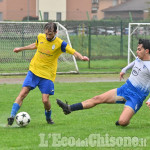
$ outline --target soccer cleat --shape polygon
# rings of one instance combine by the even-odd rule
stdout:
[[[116,121],[115,125],[118,126],[120,126],[119,121]]]
[[[66,115],[72,112],[71,111],[71,109],[70,111],[69,106],[67,102],[66,103],[66,104],[61,101],[62,100],[56,99],[57,103],[59,106],[60,107],[62,108],[65,115]]]
[[[11,117],[7,119],[8,123],[8,125],[12,126],[10,125],[12,125],[14,121],[14,117]]]
[[[46,120],[48,124],[54,124],[53,120],[50,118]]]

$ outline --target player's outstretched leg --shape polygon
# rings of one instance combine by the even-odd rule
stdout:
[[[113,90],[110,90],[100,95],[98,95],[90,99],[88,99],[82,102],[73,104],[72,105],[68,105],[66,102],[66,104],[61,101],[62,100],[56,99],[57,103],[59,106],[60,107],[63,109],[64,114],[66,114],[66,115],[72,112],[72,111],[76,111],[85,109],[89,109],[96,106],[97,105],[103,103],[115,103],[115,99],[117,91],[116,89],[111,89]]]

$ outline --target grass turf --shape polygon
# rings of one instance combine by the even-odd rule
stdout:
[[[74,149],[72,150],[81,149],[101,149],[101,147],[97,147],[94,143],[97,139],[95,137],[91,142],[89,136],[95,134],[105,138],[104,141],[106,141],[106,136],[115,138],[116,142],[119,138],[123,138],[127,137],[132,138],[132,142],[131,145],[126,145],[111,143],[112,145],[102,147],[104,149],[123,149],[127,150],[136,149],[150,149],[149,125],[150,127],[149,114],[149,110],[144,103],[142,108],[139,111],[132,119],[130,125],[126,127],[115,127],[115,121],[117,121],[121,112],[124,106],[120,104],[103,104],[99,105],[94,108],[71,113],[70,115],[65,116],[62,111],[57,105],[55,99],[58,98],[62,99],[64,101],[65,99],[71,104],[79,102],[104,92],[110,89],[118,87],[124,83],[120,82],[107,82],[105,83],[55,83],[55,95],[50,97],[52,105],[52,117],[55,122],[55,125],[48,125],[45,120],[44,111],[43,105],[41,101],[41,95],[38,88],[30,92],[19,111],[25,111],[29,113],[31,117],[31,122],[27,127],[23,128],[17,127],[18,126],[14,123],[12,127],[7,127],[5,126],[7,122],[6,120],[10,113],[13,102],[20,91],[22,85],[10,85],[4,84],[0,85],[0,96],[1,94],[0,103],[0,150],[9,150],[9,149],[13,150],[22,149],[34,150],[49,149]],[[77,143],[73,146],[68,144],[68,141],[72,139]],[[136,145],[133,140],[133,138],[138,138],[139,141]],[[61,136],[62,138],[58,137],[55,141],[55,135]]]

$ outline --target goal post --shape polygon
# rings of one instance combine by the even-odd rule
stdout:
[[[1,21],[0,24],[0,54],[1,52],[0,59],[1,64],[0,67],[0,72],[3,73],[11,73],[9,74],[15,73],[19,73],[21,74],[28,71],[29,65],[30,62],[35,53],[35,51],[24,51],[16,54],[12,52],[15,47],[22,47],[30,44],[35,42],[39,33],[44,33],[44,25],[48,22],[5,22]],[[76,60],[74,56],[67,53],[64,53],[59,57],[58,62],[58,66],[57,73],[78,73],[79,71],[78,66]],[[68,32],[66,28],[61,24],[59,22],[55,22],[57,25],[57,36],[59,37],[66,42],[72,47]]]
[[[150,39],[150,23],[129,23],[128,30],[128,64],[133,60],[130,60],[136,57],[136,53],[138,42],[140,38],[143,39]]]
[[[62,25],[58,22],[54,22],[57,24],[57,28],[58,32],[57,30],[57,36],[64,40],[65,41],[72,47],[72,46],[69,36],[67,29]],[[70,58],[69,60],[70,57],[72,61],[72,58],[74,63],[75,69],[75,71],[71,71],[71,73],[75,72],[76,73],[80,72],[79,71],[77,63],[75,57],[73,55],[71,56],[68,54],[63,54],[59,57],[61,58],[62,57],[66,63],[69,63]],[[69,56],[64,56],[67,55]]]

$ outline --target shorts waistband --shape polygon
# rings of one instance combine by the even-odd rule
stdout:
[[[128,79],[126,82],[130,89],[136,92],[138,96],[139,94],[139,97],[144,96],[148,96],[149,92],[146,92],[145,90],[145,92],[141,90],[138,88],[134,87],[130,81]]]

